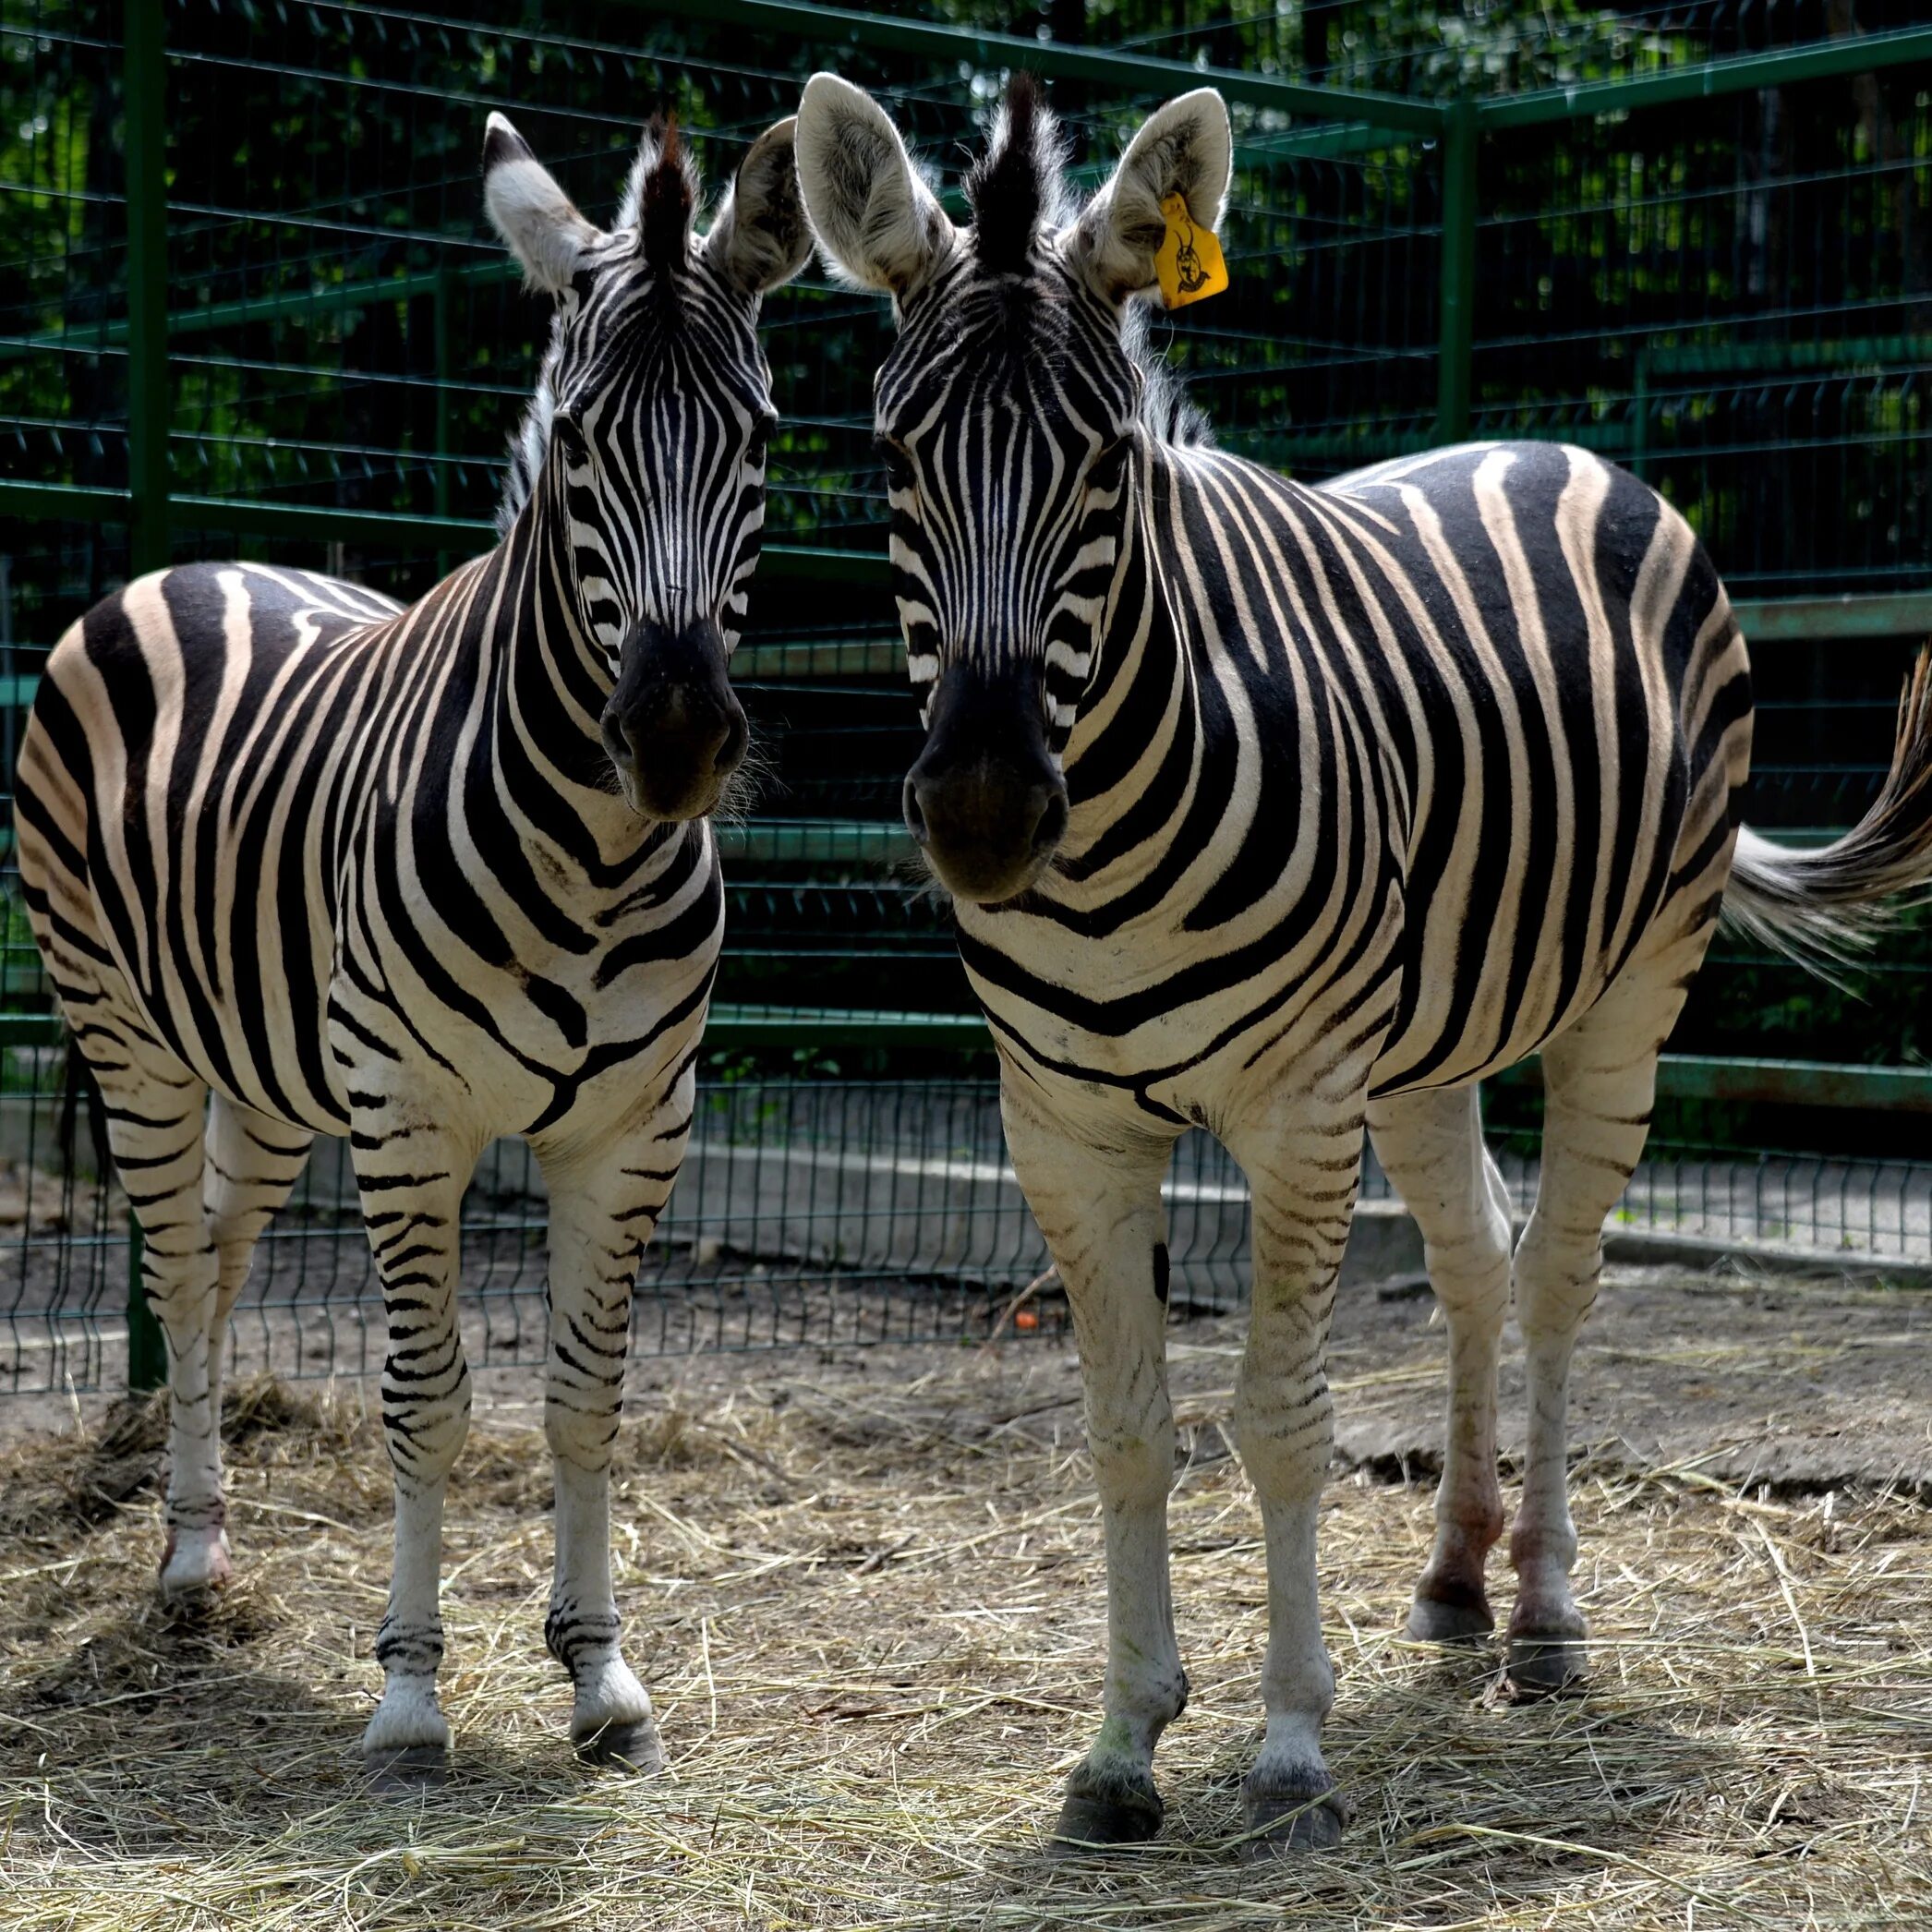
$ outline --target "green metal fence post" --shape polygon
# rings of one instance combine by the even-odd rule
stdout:
[[[165,135],[165,67],[163,0],[127,0],[124,48],[127,244],[129,540],[131,574],[165,567],[170,554],[168,522],[170,396],[168,392]],[[166,1358],[163,1332],[144,1292],[141,1230],[130,1214],[128,1226],[128,1387],[136,1392],[159,1387],[165,1381]]]
[[[1475,238],[1478,207],[1477,156],[1480,127],[1475,101],[1461,96],[1445,108],[1442,143],[1443,213],[1440,300],[1437,441],[1447,444],[1467,437],[1471,422],[1473,316],[1476,266]]]
[[[163,1387],[166,1380],[167,1361],[164,1334],[146,1294],[143,1272],[144,1241],[139,1222],[130,1212],[128,1219],[128,1290],[127,1298],[128,1350],[127,1381],[130,1391],[142,1392]]]
[[[165,566],[169,557],[168,522],[170,399],[168,395],[165,136],[165,67],[163,0],[127,0],[125,20],[124,67],[127,243],[128,357],[128,456],[131,501],[130,568],[133,574]]]
[[[450,332],[453,298],[452,277],[446,256],[439,260],[433,295],[434,368],[436,389],[435,403],[433,497],[436,516],[446,519],[451,515],[451,494],[448,459],[451,437],[451,374]],[[436,559],[439,574],[447,574],[452,566],[452,552],[440,550]]]

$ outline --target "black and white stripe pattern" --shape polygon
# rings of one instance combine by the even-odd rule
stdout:
[[[1210,447],[1137,356],[1131,305],[1152,288],[1166,198],[1215,223],[1232,163],[1226,110],[1204,91],[1156,113],[1092,203],[1065,212],[1051,122],[1021,82],[968,186],[973,226],[952,227],[875,104],[833,76],[816,76],[800,110],[800,184],[823,248],[843,273],[894,296],[900,330],[876,381],[876,427],[891,467],[892,563],[928,743],[907,784],[908,822],[955,899],[963,957],[999,1046],[1009,1150],[1072,1301],[1106,1529],[1111,1633],[1104,1727],[1071,1781],[1061,1829],[1080,1839],[1135,1839],[1160,1822],[1151,1754],[1187,1694],[1169,1611],[1165,1519],[1175,1443],[1163,1361],[1165,1233],[1160,1189],[1174,1140],[1191,1122],[1218,1134],[1253,1188],[1254,1309],[1233,1419],[1267,1529],[1271,1598],[1265,1737],[1245,1788],[1252,1845],[1328,1843],[1342,1817],[1320,1745],[1334,1684],[1319,1630],[1313,1529],[1333,1435],[1322,1355],[1366,1129],[1422,1230],[1452,1337],[1451,1426],[1435,1543],[1409,1624],[1428,1638],[1489,1631],[1483,1561],[1503,1527],[1495,1463],[1496,1355],[1512,1289],[1528,1352],[1530,1430],[1513,1553],[1512,1673],[1526,1690],[1555,1686],[1581,1669],[1583,1628],[1567,1580],[1576,1547],[1564,1495],[1564,1403],[1572,1341],[1596,1291],[1602,1225],[1642,1152],[1658,1060],[1726,895],[1785,944],[1842,942],[1874,898],[1932,874],[1932,706],[1923,676],[1909,695],[1886,798],[1841,847],[1796,859],[1753,840],[1733,868],[1734,800],[1747,774],[1752,710],[1746,651],[1716,573],[1683,519],[1644,485],[1581,450],[1528,443],[1449,448],[1308,489]],[[1476,1083],[1540,1050],[1549,1094],[1540,1199],[1513,1257],[1506,1197],[1480,1138]]]
[[[693,1104],[693,1067],[721,940],[723,894],[707,814],[743,749],[743,722],[724,674],[758,543],[771,401],[755,327],[762,292],[796,272],[806,248],[788,121],[755,143],[706,236],[692,234],[694,179],[671,131],[647,139],[615,231],[587,223],[500,115],[484,149],[489,210],[532,281],[557,298],[556,330],[516,463],[501,544],[405,609],[349,584],[259,564],[189,565],[140,579],[91,610],[53,652],[18,761],[19,863],[29,911],[74,1034],[105,1096],[112,1149],[145,1232],[145,1282],[169,1340],[172,1454],[163,1588],[192,1591],[228,1576],[219,1448],[221,1345],[257,1237],[295,1183],[315,1133],[346,1134],[390,1321],[381,1406],[396,1479],[396,1572],[377,1648],[388,1683],[365,1744],[382,1761],[440,1756],[450,1737],[436,1700],[442,1492],[467,1425],[470,1385],[455,1315],[459,1202],[479,1152],[498,1135],[522,1134],[538,1153],[550,1195],[547,1430],[556,1462],[558,1566],[546,1636],[575,1683],[573,1736],[643,1761],[656,1754],[649,1699],[620,1657],[608,1555],[607,1464],[618,1420],[634,1269],[679,1170]]]

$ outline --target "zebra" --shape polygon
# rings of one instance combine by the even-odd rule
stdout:
[[[1212,232],[1230,182],[1231,126],[1215,91],[1193,91],[1155,111],[1084,206],[1066,192],[1061,142],[1034,83],[1017,78],[965,184],[972,225],[949,221],[881,107],[834,74],[815,75],[799,108],[800,187],[825,260],[851,284],[891,296],[898,330],[875,387],[898,609],[926,737],[904,785],[904,820],[955,905],[960,953],[996,1044],[1009,1156],[1070,1298],[1105,1530],[1109,1634],[1102,1725],[1069,1782],[1057,1834],[1087,1843],[1142,1841],[1163,1823],[1153,1747],[1188,1698],[1172,1619],[1165,1523],[1176,1443],[1164,1359],[1169,1262],[1160,1187],[1177,1137],[1192,1125],[1218,1136],[1252,1190],[1253,1302],[1231,1419],[1265,1525],[1270,1632],[1262,1681],[1266,1729],[1243,1786],[1245,1856],[1336,1842],[1346,1810],[1321,1748],[1335,1684],[1318,1621],[1315,1521],[1334,1440],[1323,1350],[1367,1135],[1419,1227],[1450,1338],[1447,1446],[1433,1540],[1407,1624],[1418,1640],[1479,1641],[1492,1630],[1484,1560],[1504,1527],[1495,1461],[1499,1336],[1513,1293],[1526,1344],[1529,1419],[1505,1670],[1523,1694],[1556,1692],[1583,1675],[1587,1632],[1569,1583],[1577,1543],[1565,1495],[1565,1398],[1573,1342],[1598,1288],[1603,1223],[1640,1158],[1659,1057],[1721,910],[1802,959],[1839,956],[1870,932],[1878,900],[1932,877],[1932,682],[1923,659],[1907,690],[1889,778],[1869,815],[1834,846],[1789,854],[1737,825],[1753,723],[1746,646],[1716,571],[1684,520],[1645,484],[1579,448],[1494,441],[1431,451],[1308,489],[1221,451],[1147,351],[1143,317],[1171,197]],[[1539,1051],[1548,1105],[1538,1198],[1513,1255],[1508,1193],[1480,1136],[1479,1082]]]
[[[758,550],[773,405],[755,325],[763,295],[795,275],[809,252],[788,118],[753,142],[706,234],[695,233],[698,174],[673,122],[646,131],[609,233],[583,216],[504,115],[489,115],[482,154],[484,204],[529,285],[555,301],[539,383],[513,450],[497,544],[407,607],[352,584],[265,563],[195,563],[140,577],[89,610],[51,653],[19,754],[17,814],[22,894],[72,1035],[103,1093],[111,1149],[142,1232],[141,1275],[169,1346],[170,1447],[162,1589],[190,1596],[230,1579],[219,1443],[222,1340],[258,1237],[294,1186],[315,1134],[345,1135],[389,1321],[380,1405],[396,1498],[392,1591],[374,1648],[386,1682],[362,1745],[379,1782],[436,1777],[453,1741],[438,1702],[441,1527],[446,1479],[467,1431],[472,1395],[456,1312],[460,1200],[482,1148],[503,1134],[532,1146],[549,1191],[545,1428],[555,1472],[556,1563],[544,1637],[574,1684],[570,1736],[586,1755],[651,1771],[662,1762],[649,1697],[622,1657],[609,1552],[609,1489],[637,1262],[676,1179],[694,1111],[694,1062],[721,944],[723,895],[709,814],[746,751],[746,720],[726,678]]]

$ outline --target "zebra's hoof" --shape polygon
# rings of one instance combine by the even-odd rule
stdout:
[[[1407,1622],[1407,1636],[1417,1641],[1466,1647],[1479,1644],[1492,1635],[1495,1620],[1485,1596],[1478,1592],[1424,1596],[1419,1593],[1411,1602]]]
[[[1244,1820],[1247,1834],[1239,1841],[1238,1850],[1244,1862],[1258,1862],[1282,1855],[1333,1849],[1340,1842],[1347,1818],[1346,1802],[1339,1788],[1332,1784],[1323,1788],[1297,1793],[1272,1788],[1244,1793]]]
[[[450,1754],[446,1747],[430,1745],[416,1745],[369,1755],[364,1761],[368,1787],[374,1794],[405,1797],[444,1786],[449,1776]]]
[[[1581,1689],[1588,1669],[1588,1648],[1582,1636],[1553,1631],[1547,1634],[1511,1634],[1506,1673],[1507,1687],[1517,1700],[1529,1701],[1574,1693]]]
[[[665,1759],[658,1729],[652,1718],[637,1721],[611,1722],[574,1744],[577,1756],[586,1764],[627,1770],[640,1776],[653,1776],[664,1770]]]
[[[1097,1847],[1111,1847],[1146,1842],[1159,1834],[1165,1809],[1150,1772],[1114,1772],[1097,1774],[1082,1764],[1071,1776],[1054,1834],[1055,1850],[1062,1855],[1074,1855]]]
[[[174,1606],[191,1607],[198,1600],[226,1588],[233,1581],[234,1570],[223,1531],[180,1532],[168,1530],[158,1576],[161,1594]]]

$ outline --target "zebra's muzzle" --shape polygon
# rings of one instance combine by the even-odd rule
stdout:
[[[601,734],[625,797],[634,810],[656,820],[685,820],[702,816],[715,807],[724,784],[742,763],[749,742],[745,716],[728,681],[724,639],[714,622],[703,622],[676,633],[647,622],[625,643],[619,679],[601,717]]]
[[[1047,751],[1036,668],[987,677],[971,666],[955,665],[945,670],[934,694],[926,745],[904,782],[904,820],[942,883],[957,896],[988,905],[1013,898],[1034,884],[1065,835],[1069,815],[1067,787]]]

